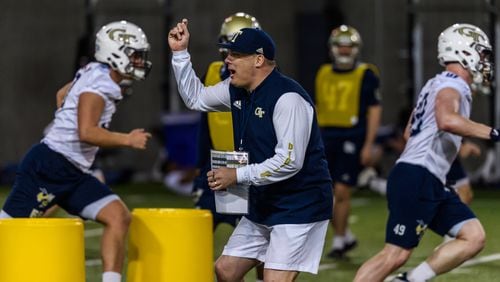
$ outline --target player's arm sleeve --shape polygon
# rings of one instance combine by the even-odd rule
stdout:
[[[195,71],[193,70],[190,55],[186,49],[181,51],[174,51],[172,55],[172,65],[176,82],[177,82],[179,93],[187,107],[194,110],[203,111],[229,111],[230,107],[229,78],[212,86],[205,86],[196,75]]]
[[[306,151],[310,138],[312,127],[314,111],[312,106],[298,94],[293,92],[283,94],[275,106],[273,117],[273,123],[277,140],[278,142],[275,148],[275,154],[270,158],[260,163],[252,164],[237,169],[237,182],[243,184],[260,186],[282,181],[287,179],[299,172],[303,165]]]

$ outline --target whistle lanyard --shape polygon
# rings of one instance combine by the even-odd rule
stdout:
[[[249,99],[244,99],[242,105],[242,113],[240,116],[240,134],[239,146],[238,150],[243,152],[244,148],[244,137],[247,125],[250,118],[251,110],[253,107],[253,96],[255,95],[253,92],[248,95],[250,95]]]

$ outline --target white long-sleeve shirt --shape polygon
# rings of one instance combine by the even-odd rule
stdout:
[[[275,154],[261,163],[254,163],[236,170],[238,183],[258,186],[265,185],[285,180],[296,174],[302,167],[312,128],[314,113],[313,107],[297,93],[289,92],[282,95],[277,101],[272,118],[276,136],[278,142],[275,148]],[[231,111],[231,103],[229,87],[230,83],[230,78],[212,86],[204,86],[194,72],[190,59],[190,55],[186,50],[173,52],[172,63],[175,77],[181,97],[188,108],[200,111]],[[292,149],[288,144],[293,144]],[[271,172],[270,175],[263,172]]]

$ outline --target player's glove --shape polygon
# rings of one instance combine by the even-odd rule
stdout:
[[[496,142],[500,141],[500,134],[499,129],[492,128],[492,130],[490,132],[490,139],[495,142]]]

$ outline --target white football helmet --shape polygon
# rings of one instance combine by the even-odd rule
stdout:
[[[361,37],[358,31],[354,28],[350,26],[345,25],[341,25],[340,27],[333,29],[330,36],[328,41],[328,45],[332,59],[333,59],[336,66],[342,69],[348,69],[353,68],[355,63],[358,58],[359,53],[362,43]],[[339,46],[347,46],[352,47],[351,52],[348,54],[341,53],[339,50]]]
[[[219,43],[227,43],[233,36],[236,33],[243,28],[262,28],[256,18],[246,13],[242,12],[238,12],[226,18],[222,24],[219,35]],[[224,59],[227,55],[228,50],[224,48],[220,48],[219,51]]]
[[[152,64],[147,58],[150,47],[146,36],[140,27],[132,23],[125,21],[116,21],[103,26],[96,35],[95,58],[99,62],[107,64],[113,69],[117,71],[125,77],[137,80],[144,80],[150,71]]]
[[[490,59],[492,52],[492,47],[486,34],[479,28],[473,25],[467,24],[454,24],[446,29],[439,35],[438,42],[438,58],[439,62],[443,67],[447,63],[454,62],[459,63],[472,74],[473,84],[479,85],[491,81],[493,73],[492,66]]]

